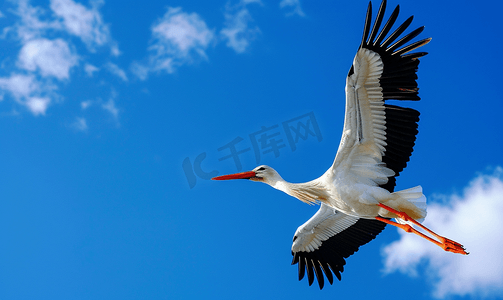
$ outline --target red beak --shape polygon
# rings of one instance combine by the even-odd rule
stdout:
[[[241,179],[248,179],[252,178],[256,176],[256,173],[253,171],[247,171],[249,172],[245,172],[232,174],[227,175],[219,176],[212,178],[212,180],[222,180]]]

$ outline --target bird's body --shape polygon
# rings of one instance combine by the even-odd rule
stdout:
[[[402,37],[402,33],[411,24],[412,16],[388,36],[398,16],[399,7],[397,6],[382,29],[380,29],[387,1],[383,0],[372,28],[371,23],[372,8],[369,3],[362,42],[356,54],[346,80],[346,102],[344,126],[341,141],[334,162],[321,177],[305,183],[288,183],[272,167],[260,166],[251,171],[216,177],[215,180],[246,179],[263,182],[306,203],[321,203],[319,211],[296,231],[292,247],[293,264],[299,263],[299,279],[303,279],[306,269],[310,285],[316,275],[321,289],[324,283],[323,272],[331,284],[333,280],[332,271],[340,281],[346,258],[373,239],[389,224],[417,234],[451,252],[467,254],[462,245],[434,233],[419,223],[426,217],[426,199],[422,192],[421,186],[395,191],[396,177],[405,167],[412,153],[416,138],[419,112],[411,108],[386,104],[385,100],[419,100],[416,73],[420,58],[427,52],[407,53],[428,43],[431,39],[425,39],[406,45],[411,40],[423,31],[423,26]],[[414,225],[424,229],[440,241],[431,238],[413,228]]]
[[[423,219],[426,215],[426,199],[420,186],[405,190],[391,193],[385,189],[368,183],[368,177],[353,171],[349,168],[344,167],[336,171],[332,167],[320,177],[314,180],[304,183],[291,183],[284,180],[273,168],[264,165],[258,167],[252,171],[257,177],[261,176],[263,180],[253,179],[256,181],[261,181],[268,184],[274,188],[282,191],[289,195],[309,204],[322,203],[342,213],[360,218],[373,219],[377,216],[395,219],[396,215],[375,205],[381,203],[386,204],[403,212],[405,212],[414,219]],[[353,146],[355,149],[359,146]]]

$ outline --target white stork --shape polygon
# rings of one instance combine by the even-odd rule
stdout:
[[[406,100],[419,100],[416,78],[419,60],[426,52],[407,53],[428,43],[432,38],[425,39],[405,45],[421,33],[425,27],[419,28],[400,38],[412,21],[412,16],[388,36],[398,16],[399,6],[395,8],[385,25],[379,30],[384,17],[387,0],[383,0],[371,29],[372,4],[368,6],[362,41],[346,79],[346,106],[344,128],[339,148],[332,166],[320,177],[305,183],[288,183],[272,168],[264,165],[256,167],[253,171],[215,177],[214,180],[242,179],[263,182],[306,203],[321,203],[320,209],[314,216],[296,230],[293,240],[292,251],[293,259],[292,264],[299,264],[299,281],[303,278],[306,271],[310,286],[316,274],[320,289],[324,286],[323,270],[329,282],[333,283],[332,271],[340,281],[346,258],[355,253],[359,247],[371,241],[389,224],[417,234],[440,246],[446,251],[468,255],[463,245],[438,235],[419,223],[426,217],[426,199],[420,186],[394,192],[396,178],[405,167],[413,150],[417,132],[419,112],[413,109],[386,104],[387,99]],[[412,226],[417,226],[427,231],[433,238],[417,230]],[[394,217],[396,222],[389,220]]]

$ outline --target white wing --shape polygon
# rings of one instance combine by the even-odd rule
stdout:
[[[293,259],[292,264],[299,264],[299,281],[303,278],[307,269],[309,285],[313,283],[315,274],[317,278],[321,290],[324,286],[324,282],[323,271],[331,285],[333,281],[332,271],[338,279],[341,280],[341,273],[344,269],[345,259],[357,251],[360,246],[369,242],[373,239],[385,228],[386,224],[376,220],[366,219],[362,219],[344,214],[322,203],[320,208],[316,214],[304,224],[298,228],[294,236],[292,248]]]
[[[393,43],[411,23],[412,17],[408,19],[393,32],[389,37],[384,39],[393,25],[398,15],[399,7],[394,10],[388,21],[379,33],[379,28],[383,19],[386,4],[386,0],[382,2],[371,32],[370,30],[371,16],[371,2],[368,9],[363,39],[347,77],[346,86],[346,111],[343,135],[332,169],[335,176],[340,171],[346,176],[350,174],[370,185],[380,186],[392,192],[395,185],[394,177],[398,175],[406,165],[412,152],[417,132],[417,123],[419,119],[419,112],[413,109],[390,105],[384,103],[387,99],[408,100],[419,100],[416,73],[419,62],[418,58],[427,54],[426,52],[413,53],[405,55],[405,53],[427,44],[431,39],[425,39],[400,48],[420,33],[425,27],[420,27]]]

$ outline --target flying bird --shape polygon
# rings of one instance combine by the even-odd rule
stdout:
[[[424,26],[402,35],[412,22],[412,16],[388,35],[398,17],[399,5],[394,9],[385,25],[380,29],[385,14],[386,0],[383,0],[372,27],[372,3],[368,5],[362,40],[346,79],[346,99],[345,118],[342,136],[334,162],[321,177],[305,183],[288,183],[272,167],[261,165],[251,171],[214,177],[213,180],[245,179],[265,183],[309,204],[319,203],[320,207],[317,213],[296,230],[292,246],[293,264],[298,264],[299,281],[307,274],[309,285],[313,284],[315,275],[321,290],[324,285],[324,274],[331,285],[334,275],[340,280],[347,258],[353,254],[363,245],[371,241],[389,224],[416,234],[451,252],[463,254],[468,254],[462,245],[435,233],[421,224],[426,215],[426,200],[420,185],[395,192],[396,178],[406,166],[412,153],[418,131],[419,112],[414,109],[386,103],[386,100],[419,100],[416,74],[420,57],[425,56],[427,52],[410,52],[429,43],[431,38],[408,43],[423,31]]]

